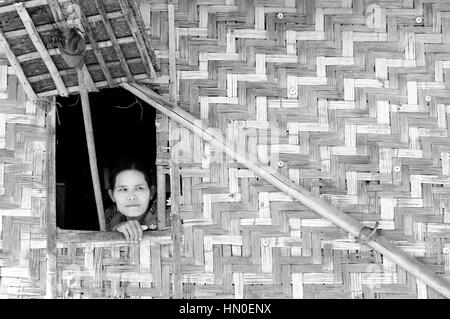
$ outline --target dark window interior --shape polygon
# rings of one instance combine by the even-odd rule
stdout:
[[[102,196],[105,209],[113,204],[106,191],[108,170],[111,171],[118,160],[123,157],[130,157],[139,159],[145,162],[151,171],[156,172],[154,165],[156,152],[155,110],[150,106],[127,91],[121,88],[113,88],[94,93],[89,93],[90,104],[99,176],[102,187]],[[57,226],[64,229],[99,230],[99,226],[91,177],[80,95],[73,95],[65,98],[57,97],[56,150],[57,211]]]

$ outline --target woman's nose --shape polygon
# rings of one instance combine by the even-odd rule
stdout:
[[[136,197],[135,194],[131,193],[133,194],[129,194],[128,197],[129,200],[133,200],[137,198]]]

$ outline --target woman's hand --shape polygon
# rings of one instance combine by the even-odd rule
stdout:
[[[117,225],[112,229],[115,231],[122,232],[125,236],[127,241],[136,243],[140,240],[142,239],[143,229],[139,222],[136,220],[132,220],[124,222],[123,222]]]

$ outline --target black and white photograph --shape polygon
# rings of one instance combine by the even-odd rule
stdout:
[[[289,311],[299,311],[302,300],[450,299],[450,0],[0,0],[0,299],[31,299],[150,300],[157,300],[169,318],[270,318],[281,315],[283,301],[290,300]],[[328,307],[317,303],[315,310]]]

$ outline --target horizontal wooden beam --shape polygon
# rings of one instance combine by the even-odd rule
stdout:
[[[45,5],[47,4],[47,0],[31,0],[24,2],[25,7],[28,8],[32,8]],[[154,1],[156,2],[151,2],[152,8],[156,11],[161,11],[165,9],[167,5],[168,4],[164,1]],[[16,11],[13,4],[10,5],[6,5],[2,7],[0,7],[0,14]],[[62,3],[71,2],[71,0],[57,0],[58,2],[62,4]],[[141,2],[149,2],[146,0],[138,0]],[[175,4],[175,9],[177,9],[179,4]]]
[[[13,69],[29,100],[33,102],[33,103],[37,103],[38,99],[29,82],[19,62],[14,54],[11,49],[8,43],[1,30],[0,31],[0,46],[7,57],[10,64]]]
[[[154,79],[149,79],[147,74],[146,73],[142,74],[138,74],[133,76],[133,80],[141,82],[155,85],[159,85],[163,84],[165,85],[169,83],[168,76],[164,75],[158,78]],[[56,89],[54,90],[42,92],[36,94],[38,98],[43,97],[55,96],[57,93]],[[101,89],[102,88],[107,88],[108,86],[107,81],[99,81],[95,83],[96,87]],[[125,77],[118,78],[114,78],[114,85],[118,85],[124,82],[126,82],[129,80]],[[72,86],[67,88],[70,94],[79,92],[79,88],[77,84],[76,86]]]
[[[38,59],[40,57],[38,53],[36,52],[31,52],[18,56],[17,57],[18,61],[22,63],[23,62],[30,61],[34,59]],[[128,36],[130,37],[126,37],[118,39],[117,39],[119,44],[124,44],[133,43],[134,41],[133,36]],[[98,42],[99,49],[100,48],[113,47],[111,40],[107,40],[105,41]],[[61,51],[57,48],[52,48],[54,49],[49,49],[48,51],[50,55],[60,55]],[[93,49],[91,45],[87,43],[85,51],[86,52]]]
[[[38,26],[36,26],[36,28],[39,33],[50,32],[54,30],[59,27],[59,22],[56,22]],[[5,37],[8,39],[16,38],[27,35],[27,31],[24,29],[19,29],[17,30],[13,30],[4,32]],[[112,19],[121,18],[123,17],[123,13],[120,9],[119,11],[108,12],[107,14],[107,18],[111,20]],[[96,23],[100,21],[101,21],[101,19],[100,15],[95,15],[87,17],[88,22],[91,23]],[[29,2],[25,2],[24,6],[27,8],[26,4]]]
[[[57,229],[57,242],[68,243],[96,242],[103,241],[117,241],[124,242],[126,241],[125,237],[122,233],[113,231],[91,231],[69,230]],[[162,241],[171,242],[171,233],[169,228],[164,230],[152,231],[144,231],[142,240],[148,239],[158,241]]]
[[[32,8],[40,6],[47,5],[47,0],[32,0],[24,2],[24,7],[27,8]],[[12,5],[8,5],[1,7],[0,8],[0,14],[6,13],[8,12],[12,12],[16,10],[14,6],[16,4],[10,4]],[[72,0],[58,0],[60,3],[69,2]]]
[[[40,55],[42,60],[46,66],[55,84],[59,94],[62,96],[68,96],[68,92],[62,79],[56,66],[50,56],[41,38],[40,37],[32,20],[24,6],[23,3],[16,3],[15,6],[16,10],[30,37],[36,49]]]
[[[237,145],[227,145],[219,129],[203,127],[203,122],[184,110],[174,105],[147,87],[134,83],[123,83],[123,87],[162,113],[199,136],[250,170],[257,175],[292,197],[357,238],[362,234],[364,227],[360,222],[321,199],[314,196],[305,189],[291,181],[286,177],[270,167],[249,160],[245,150],[240,149]],[[426,284],[450,299],[450,283],[437,275],[434,271],[400,249],[381,236],[377,236],[372,239],[363,237],[361,238],[369,240],[367,244],[393,262],[421,280]]]
[[[46,73],[38,75],[28,77],[29,82],[32,84],[39,81],[46,80],[51,78],[50,74]],[[65,69],[60,71],[60,75],[63,76],[67,76],[76,75],[76,71],[73,67],[72,69]],[[106,66],[109,68],[113,68],[121,65],[119,61],[113,61],[111,62],[106,62]],[[101,66],[99,64],[95,64],[93,65],[89,65],[89,70],[93,72],[101,70]],[[131,59],[127,59],[127,62],[129,65],[138,63],[142,62],[140,58],[133,58]],[[111,79],[113,86],[118,84],[114,82],[114,78],[111,78]]]

